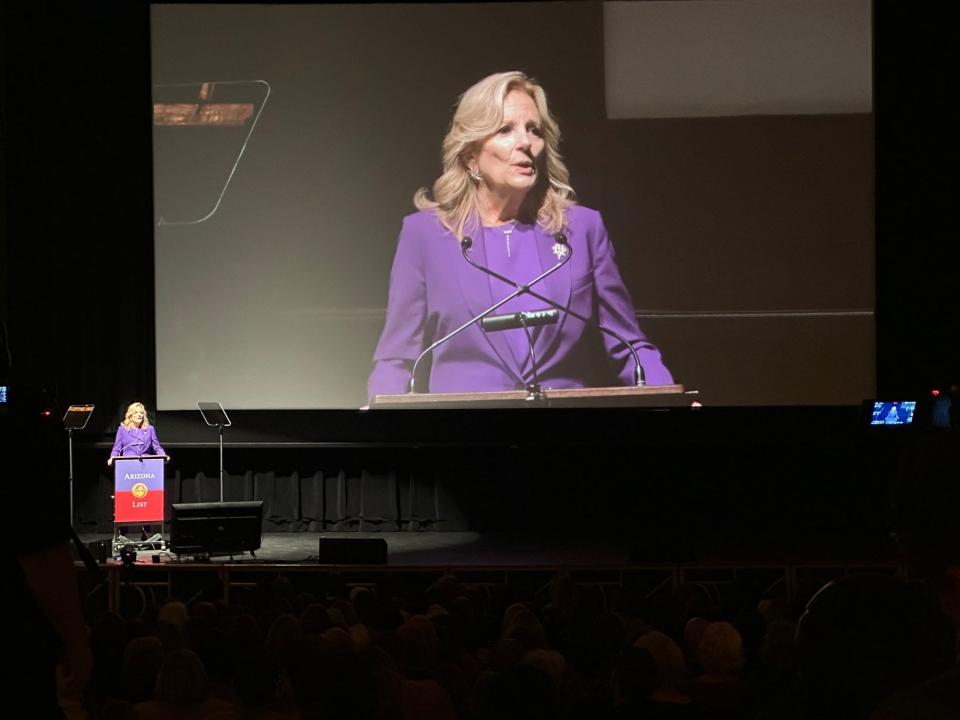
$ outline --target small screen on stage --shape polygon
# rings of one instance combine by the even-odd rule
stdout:
[[[873,42],[870,0],[722,0],[715,2],[599,2],[279,4],[153,4],[151,8],[155,237],[156,380],[158,410],[193,410],[198,398],[214,397],[231,409],[351,409],[458,395],[482,408],[498,397],[535,397],[540,390],[584,404],[632,403],[639,384],[675,404],[684,388],[705,405],[856,405],[875,395]]]
[[[871,425],[908,425],[913,423],[916,406],[916,401],[903,401],[885,402],[877,401],[873,403],[873,409],[870,422]]]

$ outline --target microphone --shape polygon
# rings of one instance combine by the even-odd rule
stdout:
[[[115,457],[122,457],[125,450],[135,445],[142,444],[139,440],[135,440],[122,446],[120,450],[120,454]]]
[[[492,332],[523,327],[534,327],[557,323],[559,315],[558,309],[542,309],[533,311],[523,311],[514,313],[484,317],[480,320],[482,329],[486,332]]]
[[[472,245],[472,240],[465,236],[461,242],[461,248],[464,258],[474,267],[518,289],[507,298],[509,299],[521,293],[526,293],[546,303],[556,309],[594,326],[603,333],[613,337],[621,342],[631,353],[635,366],[635,386],[646,386],[644,372],[636,348],[618,333],[605,327],[599,322],[578,313],[533,290],[532,286],[562,266],[572,258],[572,249],[565,234],[561,231],[555,235],[556,242],[562,247],[561,252],[556,253],[562,258],[558,263],[526,285],[522,285],[476,262],[470,258],[467,252]]]

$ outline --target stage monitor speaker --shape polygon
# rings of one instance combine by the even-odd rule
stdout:
[[[388,553],[386,540],[379,538],[319,538],[319,545],[318,562],[322,564],[367,565],[386,564]]]
[[[177,554],[238,554],[244,552],[253,552],[261,547],[263,500],[217,503],[174,503],[171,528],[170,542],[171,550]]]

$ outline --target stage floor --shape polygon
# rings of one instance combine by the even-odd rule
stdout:
[[[387,565],[402,567],[483,566],[622,566],[630,563],[630,548],[619,543],[577,538],[560,539],[553,537],[547,539],[472,532],[390,532],[264,533],[261,547],[254,555],[214,556],[208,561],[219,562],[276,564],[316,563],[318,559],[320,539],[327,538],[348,541],[352,539],[381,539],[387,542]],[[187,559],[153,549],[138,550],[138,562],[151,563],[154,555],[160,554],[160,562],[174,563]],[[80,534],[81,541],[87,544],[111,539],[111,534]]]

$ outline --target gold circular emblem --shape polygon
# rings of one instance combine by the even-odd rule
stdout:
[[[137,483],[132,486],[131,492],[135,498],[141,499],[145,497],[148,493],[148,487],[143,483]]]

